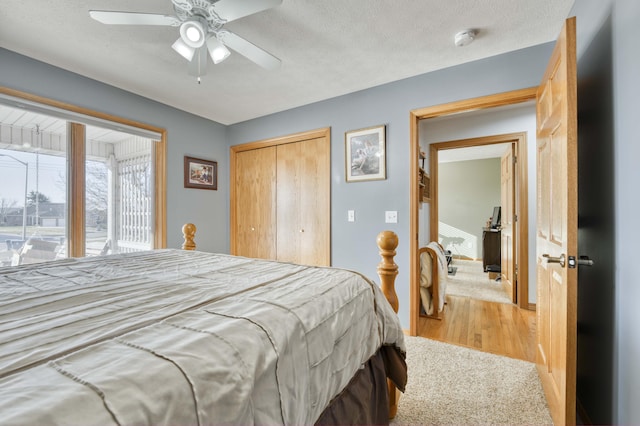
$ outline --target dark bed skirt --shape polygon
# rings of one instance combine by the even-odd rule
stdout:
[[[407,374],[405,357],[397,348],[389,346],[383,346],[371,357],[355,375],[347,386],[330,404],[323,412],[315,425],[389,425],[389,403],[387,383],[387,378],[393,381],[397,388],[403,391],[406,384]]]

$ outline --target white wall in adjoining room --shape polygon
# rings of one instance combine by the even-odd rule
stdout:
[[[493,212],[493,207],[500,206],[501,198],[501,162],[500,158],[482,159],[442,163],[438,165],[438,198],[439,242],[454,255],[478,260],[482,258],[482,231]]]

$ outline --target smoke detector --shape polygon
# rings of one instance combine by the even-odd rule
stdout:
[[[455,45],[459,47],[465,46],[471,43],[475,38],[478,32],[477,30],[473,29],[469,29],[456,33],[454,39]]]

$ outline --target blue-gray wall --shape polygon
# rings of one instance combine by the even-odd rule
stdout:
[[[181,226],[187,222],[197,223],[196,241],[199,249],[212,252],[229,252],[228,211],[228,147],[226,143],[226,126],[190,114],[113,87],[0,48],[0,85],[40,96],[159,127],[167,130],[167,245],[178,249],[182,243]],[[220,184],[217,191],[190,189],[183,188],[183,155],[218,161]]]
[[[545,44],[403,80],[230,126],[227,140],[233,145],[324,127],[331,127],[332,169],[332,265],[358,270],[377,280],[376,266],[380,259],[375,242],[378,233],[388,228],[400,236],[396,259],[399,269],[396,285],[400,307],[399,315],[404,327],[409,328],[409,220],[410,216],[409,205],[409,114],[411,110],[465,99],[535,86],[539,84],[553,45]],[[347,183],[344,176],[344,133],[350,130],[379,125],[387,125],[387,180]],[[398,224],[387,224],[383,221],[385,210],[398,210]],[[356,222],[347,222],[347,210],[356,210]]]
[[[640,21],[640,3],[636,0],[616,0],[612,15],[613,39],[612,47],[613,55],[614,130],[615,198],[615,243],[616,261],[615,284],[616,288],[614,364],[615,403],[613,424],[640,424],[640,310],[637,305],[640,300],[640,268],[638,244],[640,240],[640,222],[637,215],[640,210],[640,191],[637,186],[640,181],[640,168],[637,163],[640,156],[640,135],[638,131],[640,90],[640,33],[637,26]],[[591,4],[600,0],[589,0]]]

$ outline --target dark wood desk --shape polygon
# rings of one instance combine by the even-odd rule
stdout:
[[[483,264],[483,270],[487,273],[487,267],[493,265],[497,266],[499,268],[501,264],[501,229],[483,228],[482,254]]]

